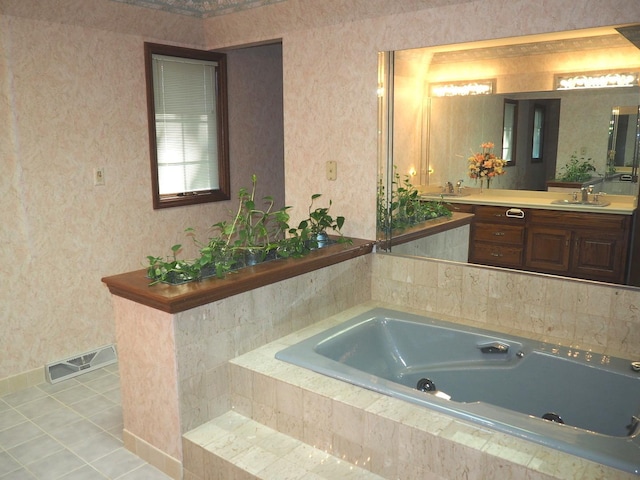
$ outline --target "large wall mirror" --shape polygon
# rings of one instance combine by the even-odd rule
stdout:
[[[636,197],[638,193],[638,125],[640,45],[636,45],[640,25],[583,30],[455,45],[435,46],[381,54],[379,84],[386,98],[379,103],[386,111],[380,115],[381,128],[389,128],[380,143],[381,184],[390,189],[393,175],[408,176],[420,191],[432,191],[460,181],[469,188],[476,186],[468,174],[468,157],[479,150],[482,143],[493,142],[497,155],[508,160],[505,174],[491,181],[491,189],[546,191],[549,185],[572,159],[587,160],[595,166],[597,179],[602,180],[599,190],[612,194]],[[384,232],[378,237],[388,239],[389,232]]]

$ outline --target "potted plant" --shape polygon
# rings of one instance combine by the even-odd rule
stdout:
[[[274,200],[272,196],[262,197],[265,207],[261,209],[257,208],[255,198],[257,176],[253,173],[251,191],[241,187],[238,197],[239,202],[237,211],[231,223],[223,222],[216,224],[226,238],[226,246],[235,252],[246,265],[254,265],[263,261],[271,254],[275,254],[279,240],[289,228],[288,223],[289,217],[286,206],[278,210],[273,211]]]
[[[300,222],[298,228],[290,228],[288,223],[290,218],[287,206],[273,211],[274,199],[270,196],[263,197],[264,209],[257,208],[255,198],[257,179],[255,173],[252,177],[252,187],[250,191],[245,188],[240,189],[238,197],[239,203],[236,212],[231,221],[222,221],[212,225],[219,233],[203,244],[197,239],[193,228],[186,228],[187,235],[192,237],[199,250],[199,257],[192,261],[179,260],[177,256],[182,246],[178,244],[171,247],[172,255],[167,258],[148,256],[147,276],[152,279],[151,285],[161,282],[176,284],[215,276],[223,279],[227,273],[245,266],[250,266],[268,259],[280,257],[298,257],[309,253],[311,249],[328,245],[327,230],[333,230],[341,235],[340,230],[344,223],[344,217],[339,216],[334,219],[329,213],[331,202],[328,207],[318,207],[314,209],[314,201],[322,195],[313,194],[309,208],[309,218]],[[349,241],[340,236],[339,241]]]
[[[565,182],[571,182],[582,183],[592,179],[592,172],[596,172],[596,168],[591,162],[591,157],[585,160],[582,156],[579,160],[576,151],[571,156],[569,162],[560,169],[558,180]]]
[[[195,262],[191,262],[184,260],[179,260],[177,256],[182,247],[181,243],[171,246],[172,256],[165,259],[161,257],[147,256],[148,263],[147,272],[147,276],[152,280],[151,285],[161,282],[175,284],[180,284],[195,280],[200,277],[200,264]]]
[[[345,218],[341,216],[333,218],[329,213],[332,203],[329,199],[329,207],[319,207],[313,208],[315,200],[322,196],[319,194],[313,194],[311,198],[311,202],[309,206],[309,217],[301,222],[298,227],[298,235],[302,241],[306,241],[310,249],[321,248],[330,244],[329,237],[327,231],[331,230],[340,235],[342,235],[340,231],[344,224]]]

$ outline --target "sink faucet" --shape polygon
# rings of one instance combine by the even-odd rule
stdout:
[[[452,183],[448,181],[445,185],[445,193],[453,194],[454,193],[454,189]]]
[[[458,180],[456,184],[457,192],[459,194],[463,193],[462,192],[462,186],[463,180],[461,179],[459,180]]]
[[[593,192],[593,188],[594,189],[593,185],[591,185],[587,187],[582,187],[581,190],[582,195],[581,196],[581,200],[584,204],[589,202],[589,195],[594,193]]]

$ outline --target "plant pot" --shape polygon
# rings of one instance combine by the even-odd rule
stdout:
[[[244,262],[245,266],[253,266],[263,262],[264,260],[264,252],[261,250],[246,250],[244,254]]]
[[[307,241],[307,247],[311,250],[322,248],[327,246],[331,243],[327,233],[325,232],[321,232],[313,235],[311,239]]]
[[[196,278],[186,273],[176,272],[169,272],[166,277],[166,278],[162,283],[173,285],[179,285],[190,282],[196,280]]]

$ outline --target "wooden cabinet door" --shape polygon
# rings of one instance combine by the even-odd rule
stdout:
[[[525,267],[543,272],[558,273],[568,273],[570,265],[571,245],[572,231],[567,229],[542,226],[537,226],[533,225],[528,228],[526,255]]]
[[[617,233],[575,231],[574,236],[574,248],[572,259],[571,271],[578,277],[596,280],[623,283],[626,263],[626,237]]]

